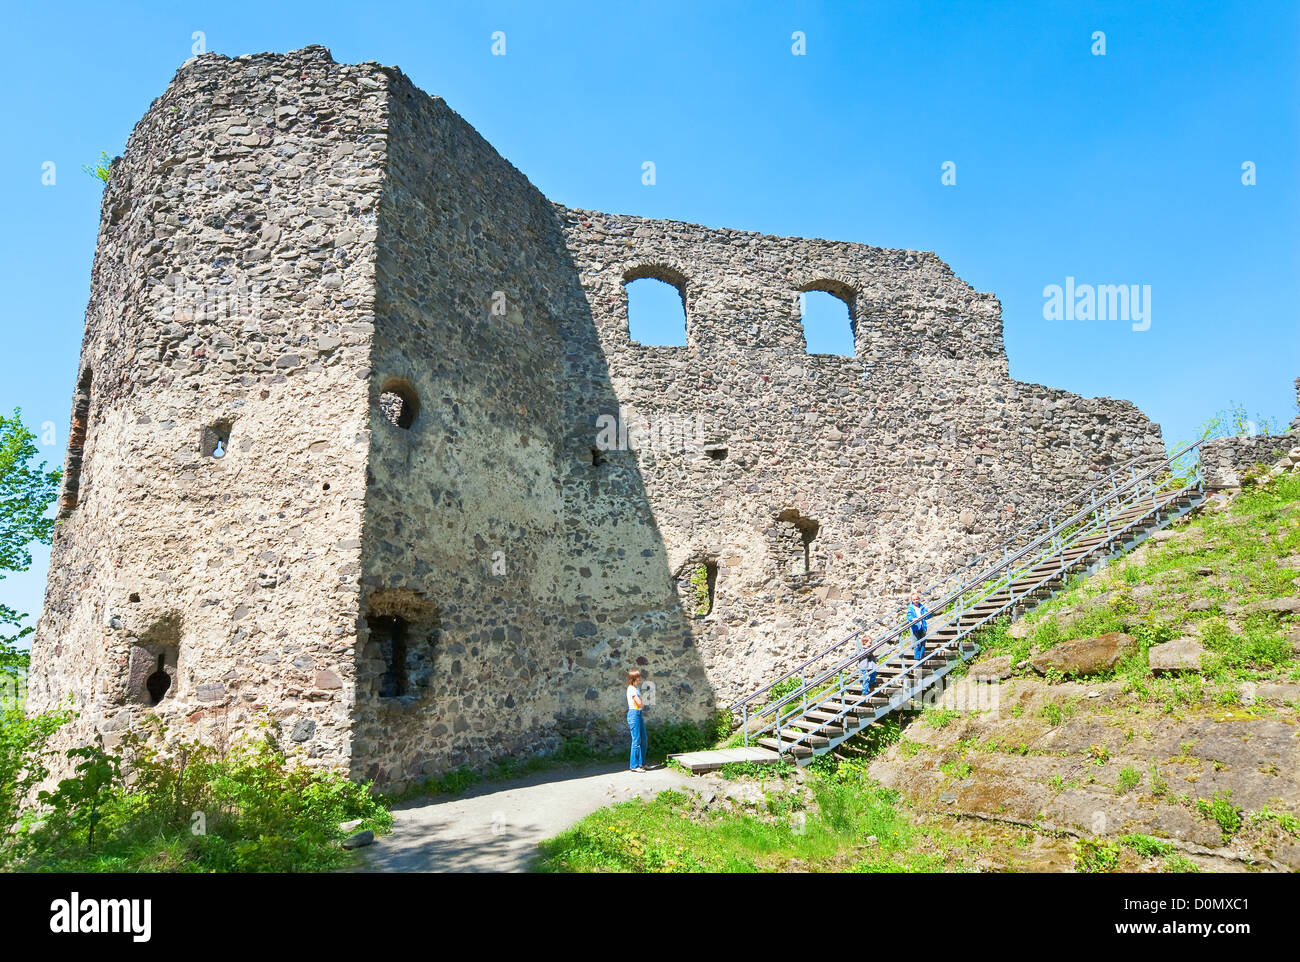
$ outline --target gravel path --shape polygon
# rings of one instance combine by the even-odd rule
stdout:
[[[525,872],[537,853],[537,843],[567,828],[599,808],[638,796],[648,798],[665,789],[690,785],[691,777],[661,766],[639,775],[613,763],[552,770],[513,780],[479,784],[455,798],[409,802],[394,808],[394,830],[362,851],[354,872]]]

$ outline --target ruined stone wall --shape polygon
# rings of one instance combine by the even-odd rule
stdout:
[[[34,640],[30,707],[43,710],[73,693],[81,718],[69,736],[82,741],[97,728],[110,744],[148,712],[182,733],[214,738],[248,727],[266,710],[311,757],[337,764],[349,755],[352,646],[359,603],[360,543],[368,436],[366,380],[373,294],[375,210],[383,158],[383,88],[373,67],[336,65],[316,47],[287,57],[200,57],[184,66],[134,130],[106,188],[80,367],[91,372],[85,443],[75,507],[65,507],[54,538],[45,608]],[[161,654],[169,685],[155,706],[147,687]]]
[[[653,665],[658,713],[676,717],[701,713],[712,697],[667,572],[668,562],[634,461],[592,464],[596,413],[616,407],[595,328],[554,209],[535,188],[441,100],[427,96],[394,70],[390,87],[389,160],[380,208],[375,345],[370,383],[372,447],[363,556],[366,619],[358,664],[355,771],[393,785],[463,764],[482,765],[500,756],[554,751],[566,736],[597,742],[623,738],[624,672],[632,664]],[[406,680],[395,686],[388,640],[396,616],[406,632]],[[419,409],[408,427],[390,422],[378,400],[392,392]]]
[[[898,603],[909,586],[928,585],[1093,481],[1107,464],[1163,453],[1158,429],[1129,402],[1087,398],[1009,379],[1001,334],[1000,306],[993,296],[974,292],[931,253],[760,234],[579,210],[562,210],[568,246],[579,269],[620,403],[650,420],[700,415],[708,442],[727,453],[633,451],[668,551],[669,568],[683,586],[698,559],[717,560],[716,604],[695,632],[720,701],[729,702],[849,632],[854,616],[877,617]],[[686,347],[644,346],[628,338],[626,283],[643,276],[668,281],[682,291],[687,321]],[[799,291],[827,290],[848,302],[855,335],[855,357],[807,354],[800,317]],[[802,531],[814,529],[808,574],[802,574]]]
[[[1255,435],[1218,438],[1205,442],[1200,449],[1200,458],[1206,486],[1211,489],[1223,489],[1240,487],[1244,474],[1259,465],[1270,466],[1300,444],[1300,415],[1290,423],[1287,433],[1276,435]],[[1300,378],[1295,383],[1297,394],[1297,405],[1300,406]]]
[[[390,67],[336,65],[321,47],[284,54],[190,61],[137,127],[107,187],[81,366],[94,372],[73,413],[86,430],[82,457],[69,453],[78,498],[56,536],[47,601],[34,648],[33,709],[73,692],[85,714],[77,738],[96,728],[112,737],[150,712],[210,738],[249,727],[264,709],[310,757],[397,788],[433,772],[557,748],[565,737],[622,740],[623,671],[637,665],[647,676],[652,720],[703,717],[892,605],[907,586],[931,582],[1096,478],[1107,464],[1161,453],[1159,430],[1127,402],[1085,398],[1008,378],[997,299],[968,288],[933,254],[722,230],[554,206],[453,111]],[[628,339],[624,283],[648,275],[679,285],[688,315],[687,347],[647,347]],[[798,292],[826,289],[851,303],[857,356],[808,355],[799,321]],[[630,414],[700,424],[706,448],[621,444]],[[208,306],[233,287],[249,299],[210,313],[170,293],[178,280]],[[170,688],[154,706],[148,691],[160,659]]]

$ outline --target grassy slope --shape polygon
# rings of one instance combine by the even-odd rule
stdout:
[[[1289,638],[1296,625],[1288,616],[1264,609],[1264,601],[1296,597],[1300,568],[1300,474],[1292,474],[1242,493],[1227,511],[1198,512],[1177,527],[1175,538],[1163,543],[1150,543],[1091,577],[1077,580],[1057,597],[1034,610],[1014,632],[1003,622],[980,639],[985,656],[1010,655],[1014,665],[1065,640],[1116,631],[1134,636],[1139,646],[1112,672],[1129,690],[1158,702],[1169,712],[1208,712],[1241,704],[1244,682],[1300,681],[1300,666]],[[1188,635],[1201,638],[1206,650],[1200,674],[1154,677],[1146,662],[1150,646]]]

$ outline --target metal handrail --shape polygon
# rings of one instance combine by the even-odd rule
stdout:
[[[1112,486],[1112,494],[1129,486],[1170,463],[1202,443],[1198,441],[1182,449],[1179,454],[1165,460],[1143,475],[1135,476],[1121,486],[1115,484],[1115,472],[1147,458],[1147,456],[1138,456],[1110,468],[1107,477],[1098,480],[1056,509],[1037,521],[1024,527],[1004,543],[967,563],[961,568],[919,591],[923,598],[934,594],[943,586],[975,564],[1000,551],[1005,553],[1009,546],[1025,534],[1037,528],[1059,511],[1077,502],[1103,484],[1110,482]],[[859,628],[821,652],[810,656],[808,660],[732,705],[733,712],[777,685],[802,672],[818,660],[877,625],[890,619],[891,615],[886,614]],[[1024,547],[1032,547],[1041,542],[1041,538]],[[983,577],[971,578],[970,583],[981,581]]]
[[[989,586],[990,591],[982,593],[984,597],[1000,587],[1000,577],[993,585],[988,583],[1031,551],[1051,541],[1053,546],[1042,557],[1060,554],[1067,549],[1056,542],[1058,535],[1091,514],[1098,525],[1102,520],[1098,511],[1109,502],[1119,500],[1106,514],[1107,529],[1112,514],[1131,506],[1121,496],[1201,445],[1201,440],[1187,445],[1141,474],[1132,473],[1128,481],[1117,484],[1113,470],[1103,479],[1086,488],[1064,505],[1053,510],[1043,519],[1017,533],[1016,538],[1041,526],[1044,520],[1050,522],[1063,509],[1081,500],[1107,481],[1112,488],[1100,499],[1093,497],[1087,507],[1077,512],[1012,553],[1009,542],[1001,546],[1004,556],[1001,562],[963,583],[960,578],[956,590],[948,594],[927,613],[926,618],[942,618],[954,601],[959,602],[958,620],[967,606],[959,603],[972,586]],[[761,717],[773,711],[777,712],[776,720],[781,719],[780,709],[797,699],[807,710],[807,693],[837,670],[842,671],[843,666],[861,661],[870,653],[875,653],[914,624],[914,620],[907,620],[868,645],[860,646],[859,650],[832,669],[824,669],[810,682],[807,678],[807,669],[890,617],[887,613],[870,624],[863,626],[794,669],[733,704],[731,711],[742,710],[744,715],[743,726],[747,743],[749,723],[749,703],[795,675],[801,676],[799,688],[760,708],[756,716]],[[926,593],[949,582],[973,563],[969,564],[927,589]],[[1009,577],[1013,583],[1017,575],[1041,563],[1037,555],[1032,563]],[[1085,527],[1074,533],[1070,545],[1091,528]],[[1138,457],[1118,466],[1127,466],[1143,458]],[[996,548],[980,558],[996,553]],[[1153,493],[1154,485],[1147,485]],[[893,651],[885,659],[893,657]],[[757,734],[766,729],[766,724]]]
[[[864,689],[861,697],[851,704],[843,697],[847,680],[862,670],[856,667],[865,656],[864,651],[859,651],[828,668],[806,685],[811,690],[834,675],[840,679],[833,692],[849,707],[834,713],[831,723],[838,722],[869,698],[882,691],[895,681],[901,682],[910,675],[923,682],[920,669],[922,665],[961,642],[966,637],[1016,603],[1014,589],[1007,600],[995,610],[988,612],[976,621],[963,627],[961,622],[968,609],[962,605],[953,618],[938,627],[957,626],[958,632],[954,637],[932,649],[919,660],[899,673],[895,678],[869,691]],[[1153,512],[1158,514],[1162,506],[1177,500],[1178,496],[1202,485],[1198,469],[1194,484],[1188,484],[1176,490],[1161,504],[1157,487],[1151,482],[1147,490],[1115,507],[1123,510],[1141,503],[1152,496],[1152,508],[1135,517],[1117,531],[1112,531],[1109,524],[1111,513],[1105,518],[1109,541],[1133,528]],[[1076,542],[1100,529],[1101,523],[1099,518],[1096,527],[1079,529],[1071,534],[1069,542],[1061,544],[1053,553],[1061,559],[1058,571],[1044,573],[1034,584],[1021,590],[1020,599],[1036,591],[1062,571],[1106,542],[1099,544],[1067,564],[1065,555]],[[771,727],[782,750],[804,743],[806,737],[815,733],[805,733],[791,740],[783,741],[781,733],[787,723],[808,711],[806,697],[802,710],[783,714],[779,712],[770,725],[765,725],[754,734],[758,736]],[[987,585],[976,602],[994,594],[1003,587],[1000,581]],[[1039,565],[1038,558],[1011,576],[1013,583],[1016,576]],[[925,686],[919,685],[912,689],[909,697],[913,698]],[[823,692],[817,704],[825,704],[828,692]],[[891,636],[910,626],[902,625],[895,629]],[[902,685],[902,692],[908,692],[907,685]],[[766,714],[766,707],[759,715]]]
[[[924,590],[922,594],[957,577],[963,572],[1000,551],[1004,551],[1010,544],[1039,527],[1046,521],[1050,523],[1053,511],[1019,530],[1000,545],[969,561],[962,567],[937,583]],[[1074,497],[1060,505],[1057,510],[1062,510],[1077,502],[1082,502],[1083,497],[1090,494],[1099,487],[1108,482],[1115,488],[1114,478],[1117,472],[1138,462],[1148,460],[1151,455],[1140,455],[1126,461],[1109,467],[1106,477],[1099,479],[1077,493]]]

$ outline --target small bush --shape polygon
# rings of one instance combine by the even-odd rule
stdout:
[[[152,731],[125,736],[120,757],[95,744],[67,752],[77,762],[75,774],[39,796],[38,810],[25,819],[13,843],[12,866],[23,871],[319,871],[342,865],[350,856],[337,844],[344,838],[340,823],[359,819],[365,827],[380,833],[391,827],[391,815],[369,789],[332,770],[307,767],[280,748],[270,725],[258,738],[244,740],[226,755],[196,742],[173,741],[163,754],[156,746],[165,742],[166,734],[156,721]],[[129,769],[133,775],[128,786],[122,774]]]
[[[1213,798],[1209,800],[1203,798],[1196,801],[1196,812],[1203,817],[1212,819],[1218,823],[1224,842],[1229,841],[1242,825],[1242,814],[1240,809],[1232,803],[1230,797],[1233,791],[1229,790],[1223,791],[1216,791]]]
[[[1164,862],[1163,871],[1169,873],[1199,873],[1202,869],[1188,858],[1180,853],[1174,853],[1167,856]]]
[[[463,766],[426,779],[423,786],[424,793],[437,795],[442,794],[457,795],[462,793],[478,781],[480,777],[478,773],[466,766]]]
[[[957,760],[953,760],[940,764],[940,771],[951,778],[962,779],[969,777],[972,771],[972,767],[968,762]]]
[[[1300,819],[1288,812],[1275,812],[1266,807],[1252,814],[1251,819],[1252,824],[1259,824],[1267,821],[1271,821],[1278,825],[1283,831],[1294,836],[1300,836]]]
[[[82,165],[82,170],[89,175],[98,179],[106,185],[111,175],[112,158],[108,155],[106,151],[101,151],[99,160],[93,165]]]
[[[1073,861],[1077,871],[1087,873],[1109,873],[1118,866],[1120,855],[1119,844],[1113,840],[1089,839],[1079,839],[1074,843]]]
[[[952,722],[961,716],[961,712],[948,708],[936,708],[925,712],[922,717],[929,727],[940,729],[946,728]]]
[[[1131,834],[1121,837],[1120,842],[1144,857],[1155,857],[1168,855],[1173,852],[1173,846],[1169,843],[1144,834]]]
[[[67,711],[56,711],[26,717],[21,710],[9,709],[0,713],[0,865],[4,860],[4,852],[8,842],[8,829],[18,822],[20,805],[25,797],[49,775],[48,762],[54,752],[47,747],[49,739],[58,729],[71,720],[72,714]]]

